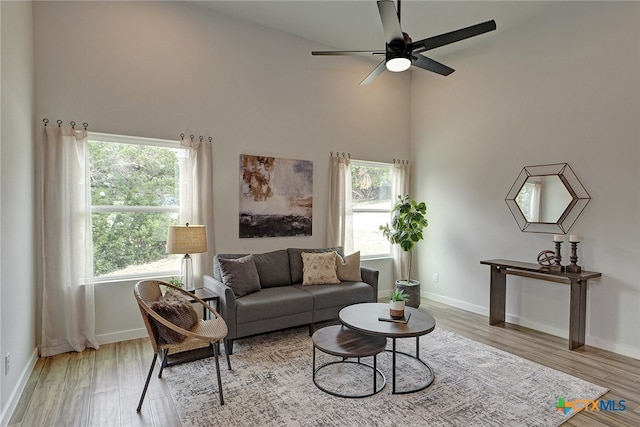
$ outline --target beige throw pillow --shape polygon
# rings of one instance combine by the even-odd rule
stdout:
[[[362,281],[360,267],[360,251],[355,252],[355,253],[348,255],[343,258],[338,254],[336,254],[336,258],[337,276],[340,281]]]
[[[301,255],[303,263],[303,285],[330,284],[336,284],[340,283],[336,271],[336,252],[314,253],[310,253],[302,252]]]

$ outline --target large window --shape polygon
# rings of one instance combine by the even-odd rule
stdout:
[[[360,251],[362,257],[374,257],[391,256],[391,245],[379,229],[379,226],[390,222],[393,195],[391,194],[392,184],[392,165],[388,164],[351,160],[352,197],[354,249]]]
[[[179,157],[181,150],[177,142],[91,133],[89,140],[89,151],[91,174],[92,234],[93,238],[94,274],[96,281],[107,281],[119,278],[148,276],[166,273],[174,275],[179,267],[178,255],[166,255],[166,239],[168,226],[178,222],[180,203]]]

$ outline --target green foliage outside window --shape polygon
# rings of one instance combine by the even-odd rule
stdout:
[[[376,201],[390,199],[391,183],[391,170],[387,167],[373,167],[369,166],[351,165],[352,197],[354,203],[362,203],[370,201]]]
[[[91,141],[90,146],[92,219],[94,262],[94,276],[100,276],[132,266],[153,262],[167,257],[165,246],[168,226],[176,223],[179,204],[179,167],[176,149],[153,146]]]

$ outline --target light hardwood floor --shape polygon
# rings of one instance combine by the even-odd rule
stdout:
[[[141,414],[136,413],[137,403],[152,356],[151,346],[145,338],[101,346],[98,351],[88,350],[81,353],[70,353],[39,359],[9,425],[15,427],[60,426],[166,426],[175,427],[180,425],[177,413],[164,382],[157,379],[157,366]],[[625,400],[625,411],[582,412],[569,419],[563,426],[640,426],[640,361],[587,346],[575,351],[567,350],[567,340],[513,325],[489,326],[487,317],[423,299],[421,307],[433,315],[439,327],[611,389],[602,399]]]

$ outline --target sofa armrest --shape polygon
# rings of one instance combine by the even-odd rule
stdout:
[[[227,339],[232,339],[236,337],[237,332],[236,323],[237,325],[236,312],[236,298],[231,288],[224,284],[220,281],[208,275],[204,275],[203,278],[204,287],[214,293],[219,299],[219,312],[227,325],[228,330]]]
[[[379,271],[366,267],[360,267],[361,273],[362,281],[368,284],[373,287],[374,291],[374,298],[372,302],[377,302],[378,296],[378,285]]]

